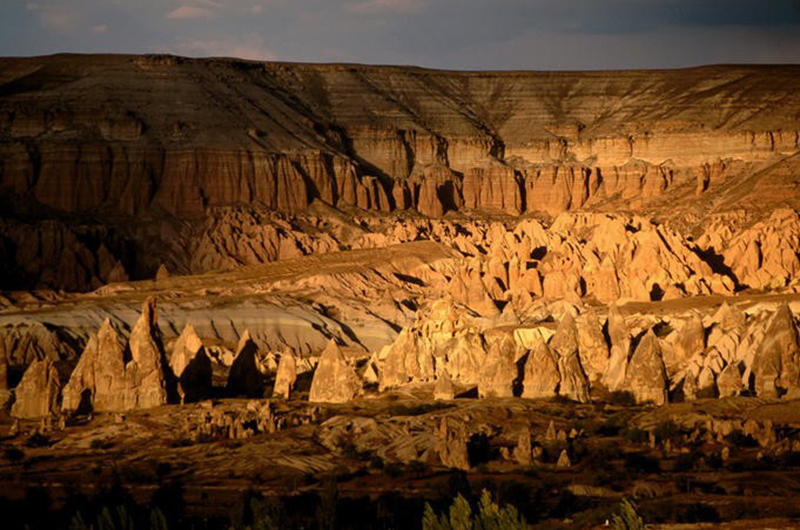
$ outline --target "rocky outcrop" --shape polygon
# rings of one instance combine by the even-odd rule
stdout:
[[[630,333],[624,318],[619,311],[616,305],[612,304],[609,309],[607,324],[607,330],[611,345],[608,365],[603,380],[607,387],[612,391],[616,391],[621,389],[624,383],[628,367],[630,347]]]
[[[361,382],[352,366],[346,361],[342,352],[336,341],[332,338],[321,355],[315,371],[309,395],[309,402],[343,403],[349,401],[358,395],[362,389]]]
[[[651,328],[644,335],[637,346],[632,356],[625,375],[624,388],[632,393],[636,400],[641,403],[650,402],[658,406],[665,404],[668,398],[667,392],[668,388],[668,382],[658,338]]]
[[[120,411],[156,407],[167,403],[167,390],[163,367],[165,361],[160,336],[157,330],[157,319],[154,299],[148,299],[143,303],[141,316],[132,330],[128,344],[132,358],[126,362],[121,337],[107,318],[96,335],[90,338],[63,392],[63,409],[73,411],[85,406],[97,411]]]
[[[281,356],[278,366],[272,395],[273,397],[288,400],[291,392],[297,379],[297,364],[294,352],[290,349],[286,349]]]
[[[538,340],[530,352],[525,365],[522,398],[541,398],[556,396],[561,380],[559,369],[559,359],[552,353],[545,340]]]
[[[434,374],[433,357],[426,346],[422,344],[423,340],[417,331],[408,327],[400,333],[388,352],[380,374],[380,390],[401,385],[413,380],[418,381],[432,380]]]
[[[211,361],[206,352],[203,344],[192,323],[187,323],[173,347],[169,362],[172,373],[177,379],[178,388],[184,402],[191,402],[201,400],[209,397],[211,391],[213,370]]]
[[[14,390],[15,400],[11,410],[12,417],[20,418],[40,418],[60,413],[61,387],[58,373],[52,361],[46,360],[33,362],[26,370],[20,382]]]
[[[483,364],[478,381],[478,393],[481,398],[492,397],[513,397],[514,383],[518,376],[518,371],[516,363],[517,357],[517,346],[513,338],[507,334],[502,334],[489,342],[488,353]]]
[[[470,464],[467,446],[469,435],[464,424],[453,420],[447,417],[443,417],[435,428],[434,433],[434,450],[438,456],[443,466],[465,470],[470,470]]]
[[[135,408],[147,408],[156,407],[167,403],[167,392],[163,367],[165,358],[157,322],[156,302],[155,298],[149,298],[143,303],[141,316],[131,332],[128,345],[131,353],[131,360],[126,364],[125,371],[130,376],[136,395]]]
[[[753,371],[756,395],[764,397],[777,397],[785,395],[790,398],[800,396],[800,348],[798,344],[798,334],[791,311],[787,305],[783,303],[771,318],[767,326],[764,338],[756,352],[753,361]]]

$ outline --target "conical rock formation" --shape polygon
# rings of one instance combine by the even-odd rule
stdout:
[[[288,399],[296,381],[297,377],[297,362],[293,350],[287,348],[281,356],[278,366],[272,396],[275,398]]]
[[[314,375],[309,396],[309,401],[314,402],[341,403],[350,401],[361,392],[361,383],[355,371],[345,359],[341,350],[333,338],[332,338],[321,355]]]
[[[170,360],[170,367],[177,380],[184,402],[192,402],[207,398],[211,393],[213,370],[211,361],[206,352],[203,344],[194,327],[191,323],[187,323],[181,334],[175,342]]]
[[[20,382],[14,390],[15,400],[11,412],[12,416],[19,418],[37,418],[49,416],[58,413],[60,409],[60,394],[61,386],[58,373],[52,361],[46,359],[32,362],[25,372]]]

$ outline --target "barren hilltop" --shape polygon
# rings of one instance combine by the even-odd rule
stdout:
[[[800,66],[712,66],[679,70],[583,72],[454,72],[409,67],[272,63],[166,56],[60,55],[0,60],[0,399],[0,430],[7,460],[0,464],[0,499],[11,498],[43,480],[59,500],[71,483],[120,480],[140,504],[152,501],[154,485],[172,481],[185,487],[186,520],[220,516],[245,490],[281,500],[290,515],[285,527],[311,525],[315,518],[297,507],[309,502],[330,508],[329,485],[355,507],[344,527],[385,527],[386,513],[399,514],[395,525],[418,527],[426,499],[445,506],[458,491],[515,491],[523,516],[544,528],[601,525],[622,498],[636,498],[647,521],[667,524],[713,522],[727,528],[787,527],[796,510],[800,434],[800,213]]]

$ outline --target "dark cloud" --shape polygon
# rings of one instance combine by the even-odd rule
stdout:
[[[68,10],[62,0],[3,0],[0,4],[0,55],[36,55],[63,51],[133,53],[166,52],[198,56],[231,55],[255,59],[397,63],[446,68],[503,69],[518,68],[543,69],[670,67],[713,62],[800,62],[800,0],[284,0],[70,0]]]

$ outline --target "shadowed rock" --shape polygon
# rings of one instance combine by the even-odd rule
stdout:
[[[174,345],[172,355],[170,359],[170,367],[177,380],[184,402],[191,402],[201,400],[209,397],[211,391],[213,371],[211,361],[206,352],[203,344],[194,327],[191,323],[187,323]]]
[[[264,376],[259,370],[256,357],[258,348],[251,338],[249,331],[245,330],[239,341],[235,358],[230,370],[226,387],[228,394],[232,396],[244,396],[252,398],[260,398],[264,396],[265,386]]]

